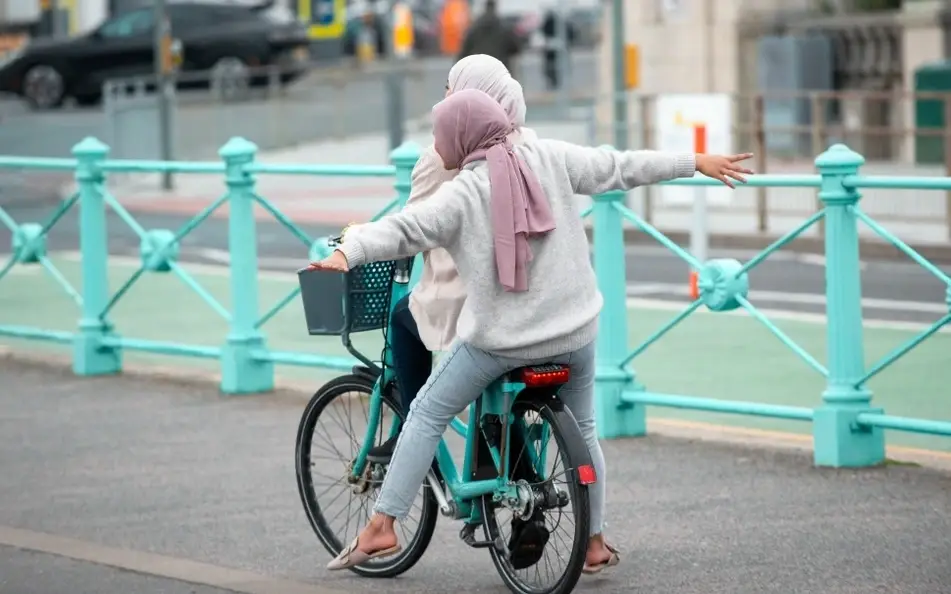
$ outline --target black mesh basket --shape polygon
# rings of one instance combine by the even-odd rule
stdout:
[[[394,272],[395,260],[365,264],[345,273],[303,269],[298,274],[305,317],[309,335],[338,335],[383,329],[387,325]]]

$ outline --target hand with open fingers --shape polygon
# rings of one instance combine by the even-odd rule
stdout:
[[[743,174],[753,174],[753,171],[740,165],[741,162],[753,157],[753,153],[741,153],[743,154],[728,155],[696,154],[696,167],[697,171],[708,177],[719,180],[730,188],[736,188],[732,180],[742,183],[747,182]]]
[[[307,268],[310,270],[318,270],[344,272],[349,271],[349,266],[345,255],[340,250],[336,250],[329,256],[322,260],[310,263]]]

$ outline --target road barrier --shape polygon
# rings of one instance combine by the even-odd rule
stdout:
[[[864,359],[858,228],[861,222],[947,285],[947,303],[951,311],[951,278],[859,209],[862,188],[951,191],[951,177],[861,176],[863,157],[843,145],[834,145],[816,158],[817,175],[755,175],[748,180],[752,187],[796,187],[816,190],[824,207],[747,262],[728,259],[699,261],[626,206],[626,192],[614,191],[593,197],[593,204],[580,214],[593,219],[594,266],[604,300],[598,344],[597,403],[600,428],[603,438],[644,435],[646,405],[760,416],[813,422],[815,464],[823,466],[869,466],[884,461],[884,429],[951,436],[951,422],[891,416],[873,405],[867,382],[951,321],[951,312],[868,368]],[[81,311],[75,333],[9,325],[0,326],[0,336],[47,341],[73,346],[73,372],[88,376],[120,373],[123,350],[219,360],[222,392],[229,394],[266,392],[274,387],[274,364],[346,369],[357,362],[351,358],[269,350],[263,328],[272,317],[299,296],[296,288],[262,314],[259,303],[255,205],[264,208],[317,258],[327,254],[327,240],[312,238],[254,189],[259,175],[303,175],[317,177],[386,177],[394,179],[395,197],[375,218],[401,207],[409,196],[412,170],[421,149],[410,142],[392,151],[390,166],[263,164],[255,161],[257,147],[247,139],[233,138],[220,150],[221,162],[177,162],[110,160],[106,144],[89,137],[73,148],[74,159],[0,158],[0,169],[74,171],[78,189],[44,222],[16,222],[0,206],[0,223],[12,232],[12,253],[0,270],[0,281],[17,282],[7,274],[17,265],[43,267],[64,289]],[[743,309],[760,322],[813,371],[826,378],[826,388],[816,409],[651,392],[639,382],[630,363],[693,313],[703,307],[715,313]],[[750,271],[820,220],[825,224],[827,324],[827,360],[822,362],[798,345],[748,299]],[[220,345],[182,344],[124,337],[108,318],[111,310],[144,274],[175,274],[230,325]],[[697,270],[697,296],[683,310],[631,351],[628,343],[624,224],[625,219]],[[121,172],[173,172],[177,174],[223,174],[225,190],[222,196],[176,230],[146,229],[106,190],[106,174]],[[231,308],[225,308],[177,263],[181,240],[224,204],[228,204]],[[110,291],[107,280],[108,250],[107,208],[112,210],[141,238],[141,266],[117,291]],[[74,288],[48,257],[46,243],[49,232],[69,209],[79,205],[82,290]],[[715,185],[716,181],[699,177],[670,183],[689,186]]]

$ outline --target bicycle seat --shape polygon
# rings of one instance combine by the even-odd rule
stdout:
[[[540,364],[542,365],[529,366],[517,368],[511,372],[510,376],[512,380],[524,383],[527,387],[532,388],[558,386],[566,384],[570,379],[570,366],[554,363]]]

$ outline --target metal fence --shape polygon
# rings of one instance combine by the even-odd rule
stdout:
[[[276,68],[250,69],[238,80],[218,80],[210,73],[192,73],[178,77],[179,88],[174,97],[172,123],[173,154],[183,158],[211,158],[222,144],[233,136],[251,137],[264,151],[364,134],[387,132],[409,120],[424,115],[439,98],[445,86],[445,73],[412,62],[383,69],[342,68],[313,70],[303,80],[288,84],[282,71]],[[159,154],[158,95],[153,92],[154,78],[110,80],[105,86],[103,106],[110,144],[120,158],[157,158]]]
[[[264,151],[369,134],[385,134],[396,137],[400,130],[427,118],[433,105],[444,96],[447,76],[453,61],[447,57],[399,61],[395,60],[362,66],[356,62],[333,68],[315,65],[300,79],[285,85],[287,72],[277,68],[244,69],[238,77],[222,78],[218,72],[180,73],[174,105],[173,132],[174,154],[181,158],[213,158],[218,148],[231,137],[240,136],[253,139]],[[155,84],[151,77],[110,80],[104,88],[104,118],[107,123],[105,137],[119,158],[155,158],[159,155],[157,101],[151,91]],[[511,68],[522,84],[531,105],[545,110],[551,93],[546,93],[540,55],[530,51],[517,59]],[[593,66],[596,54],[580,49],[572,58],[571,80],[576,88],[592,89],[596,81]]]
[[[813,156],[836,142],[857,147],[868,161],[867,170],[881,175],[951,175],[951,127],[942,124],[951,120],[951,95],[944,93],[818,92],[732,95],[732,147],[736,150],[756,153],[755,170],[759,173],[784,173],[808,167]],[[711,206],[712,214],[730,218],[732,234],[784,233],[795,227],[796,220],[821,208],[815,193],[802,188],[761,188],[737,191],[731,203]],[[900,200],[894,192],[878,188],[868,190],[862,202],[869,213],[900,225],[902,229],[915,232],[925,243],[944,244],[951,236],[951,195],[920,191],[902,192]],[[658,95],[628,94],[629,124],[622,130],[630,147],[657,148],[660,130],[656,119]],[[592,142],[611,143],[616,128],[611,119],[610,98],[602,96],[593,101],[575,103],[572,116],[589,131]],[[655,188],[643,190],[637,201],[638,213],[666,229],[684,227],[685,206],[663,202]],[[930,126],[917,126],[916,110],[923,113]],[[820,238],[824,225],[819,225],[806,235]]]
[[[951,322],[951,312],[870,365],[865,362],[858,229],[863,224],[936,277],[946,289],[951,309],[951,278],[886,229],[859,206],[862,189],[951,191],[949,177],[862,176],[863,158],[843,145],[835,145],[815,159],[819,175],[756,175],[749,180],[753,187],[799,187],[818,192],[822,207],[749,261],[725,260],[699,261],[627,206],[625,191],[613,191],[593,197],[593,204],[581,214],[593,218],[595,271],[604,302],[598,346],[597,396],[600,428],[604,437],[634,436],[645,433],[645,406],[673,407],[812,422],[816,464],[831,466],[868,466],[884,461],[884,429],[951,436],[951,421],[890,416],[873,404],[869,381]],[[407,201],[412,170],[420,150],[417,145],[402,146],[392,154],[393,166],[361,167],[255,163],[256,146],[244,139],[232,139],[220,151],[224,162],[170,162],[106,160],[108,146],[89,138],[74,148],[75,159],[0,158],[0,167],[74,171],[79,188],[42,222],[15,221],[0,207],[0,222],[13,236],[13,251],[0,270],[3,287],[11,287],[11,271],[17,266],[38,266],[46,270],[74,303],[79,315],[75,331],[7,324],[0,326],[0,336],[72,345],[74,371],[81,376],[120,372],[124,350],[216,360],[221,365],[221,390],[230,394],[263,392],[274,388],[274,364],[349,369],[351,358],[271,349],[262,329],[299,296],[299,287],[282,296],[262,314],[259,302],[259,275],[254,208],[264,208],[318,258],[327,243],[314,239],[256,190],[256,179],[263,175],[393,177],[396,196],[377,217]],[[637,381],[630,365],[701,307],[715,313],[744,309],[805,364],[803,373],[816,373],[826,381],[820,404],[812,408],[654,392]],[[827,223],[825,244],[827,317],[826,361],[802,346],[763,312],[750,298],[750,273],[772,254],[824,219]],[[698,293],[685,308],[630,351],[623,234],[625,220],[678,256],[699,273]],[[227,324],[216,345],[186,344],[123,335],[112,320],[112,312],[146,276],[175,273],[197,295]],[[106,190],[105,176],[127,171],[169,171],[223,175],[227,191],[176,230],[146,229]],[[230,307],[214,296],[177,261],[181,242],[219,208],[228,207]],[[141,260],[135,272],[114,291],[109,289],[107,207],[141,238]],[[79,205],[80,211],[81,284],[78,288],[61,272],[47,251],[47,237],[67,211]],[[698,178],[675,181],[674,185],[714,185],[713,180]],[[744,360],[749,367],[758,365],[753,352]]]

